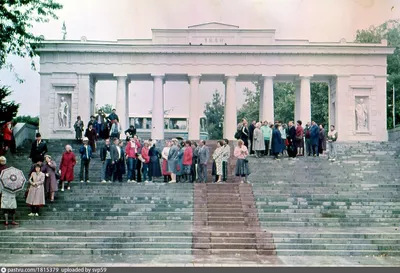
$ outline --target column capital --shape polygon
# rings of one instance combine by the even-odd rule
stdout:
[[[303,75],[299,75],[299,77],[298,77],[300,80],[305,79],[309,79],[310,80],[313,76],[314,75],[309,75],[305,74]]]
[[[225,80],[229,79],[233,79],[231,78],[236,79],[238,76],[238,74],[225,74],[224,77],[225,75]]]
[[[200,79],[201,78],[201,74],[188,74],[188,77],[189,79],[194,78],[199,78]]]
[[[260,77],[261,80],[269,79],[273,79],[277,76],[276,75],[272,74],[262,74]]]
[[[155,74],[151,74],[151,77],[155,78],[159,78],[164,79],[165,75],[166,74],[156,73]]]
[[[198,80],[200,84],[201,79],[201,75],[199,74],[188,74],[188,81],[189,85],[191,81],[193,79],[198,79]]]
[[[79,73],[78,76],[80,78],[90,78],[90,74],[88,73]]]
[[[113,76],[117,78],[119,78],[123,77],[127,78],[129,76],[125,73],[113,73]]]

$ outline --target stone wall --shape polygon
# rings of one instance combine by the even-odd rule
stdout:
[[[34,140],[35,138],[36,131],[38,130],[38,127],[29,124],[23,123],[17,123],[14,128],[13,131],[13,133],[16,145],[16,148],[21,147],[25,140]]]

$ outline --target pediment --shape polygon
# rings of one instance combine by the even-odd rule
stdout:
[[[210,23],[206,23],[195,25],[194,25],[187,27],[190,29],[238,29],[239,27],[239,26],[227,24],[215,22],[208,22]]]

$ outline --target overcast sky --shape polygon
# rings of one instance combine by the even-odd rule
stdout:
[[[236,25],[242,28],[261,28],[276,29],[276,38],[293,39],[307,39],[311,41],[328,42],[336,42],[343,38],[349,41],[354,40],[356,30],[380,24],[389,19],[400,19],[400,0],[394,0],[112,0],[59,0],[64,6],[63,10],[58,13],[60,20],[35,26],[34,32],[44,35],[46,39],[62,39],[61,31],[62,21],[66,21],[67,31],[67,39],[75,39],[80,40],[80,36],[86,36],[88,40],[113,40],[125,38],[151,38],[151,28],[186,28],[190,25],[212,22],[218,22]],[[9,57],[19,75],[26,80],[22,85],[17,83],[12,73],[5,71],[0,71],[0,78],[3,84],[10,85],[15,91],[11,98],[21,103],[19,114],[24,115],[28,114],[35,115],[39,114],[40,77],[37,71],[31,71],[29,60]],[[165,88],[166,94],[165,109],[175,108],[173,113],[179,115],[188,114],[188,105],[180,102],[188,100],[189,85],[185,83],[166,83]],[[152,100],[152,82],[132,82],[130,86],[131,99],[130,112],[141,112],[145,113],[150,109]],[[115,106],[115,96],[116,82],[98,82],[96,89],[96,103],[102,105],[111,101]],[[223,90],[223,83],[202,83],[200,87],[202,104],[211,100],[212,94],[215,89]],[[245,102],[241,92],[245,86],[253,87],[248,83],[237,83],[237,108]],[[150,94],[139,101],[135,95],[139,91]],[[180,98],[179,103],[174,99],[178,93]]]

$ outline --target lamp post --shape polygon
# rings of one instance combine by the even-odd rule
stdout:
[[[389,85],[392,84],[392,88],[393,93],[392,94],[392,105],[388,105],[389,107],[392,106],[392,121],[393,129],[394,129],[396,124],[395,117],[395,90],[394,83],[393,85],[388,79],[387,82]]]
[[[395,116],[395,88],[393,84],[393,111],[392,109],[393,113],[393,129],[394,129],[396,125]]]

